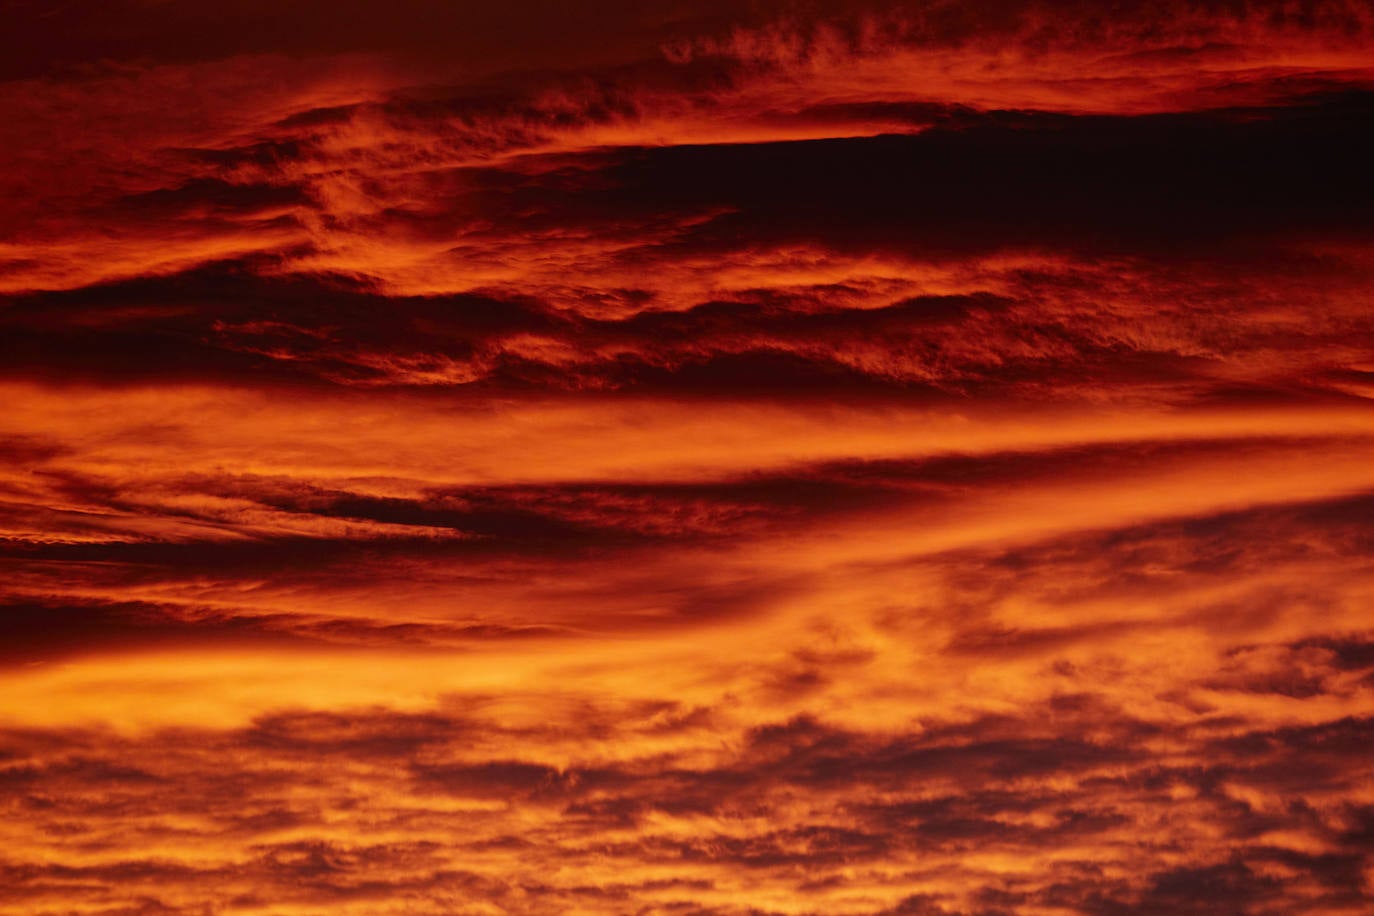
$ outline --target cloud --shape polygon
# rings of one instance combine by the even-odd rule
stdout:
[[[1364,763],[1374,732],[1374,445],[1369,148],[1371,16],[1360,3],[791,2],[392,4],[9,3],[0,77],[0,504],[0,913],[682,914],[723,916],[1203,913],[1316,916],[1363,913],[1374,893],[1373,816]]]

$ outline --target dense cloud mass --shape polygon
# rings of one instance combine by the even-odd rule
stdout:
[[[77,0],[0,6],[0,738],[0,914],[642,914],[646,916],[1362,916],[1374,907],[1374,12],[1357,0],[1144,3],[999,0],[507,3]]]

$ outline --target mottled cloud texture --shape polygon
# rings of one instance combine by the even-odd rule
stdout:
[[[0,6],[0,914],[642,914],[646,916],[1362,916],[1374,908],[1374,14],[1364,2],[723,2],[78,0]]]

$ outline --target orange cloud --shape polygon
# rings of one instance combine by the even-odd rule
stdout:
[[[1369,13],[1361,4],[846,3],[547,4],[184,4],[120,1],[14,10],[0,69],[0,292],[0,913],[887,915],[1365,914],[1374,895],[1374,805],[1365,762],[1374,732],[1374,456]]]

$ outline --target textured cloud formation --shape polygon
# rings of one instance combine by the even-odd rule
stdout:
[[[1365,3],[627,3],[117,3],[7,4],[0,68],[0,772],[0,914],[658,914],[908,916],[1359,915],[1374,904],[1374,177],[1374,19]]]

